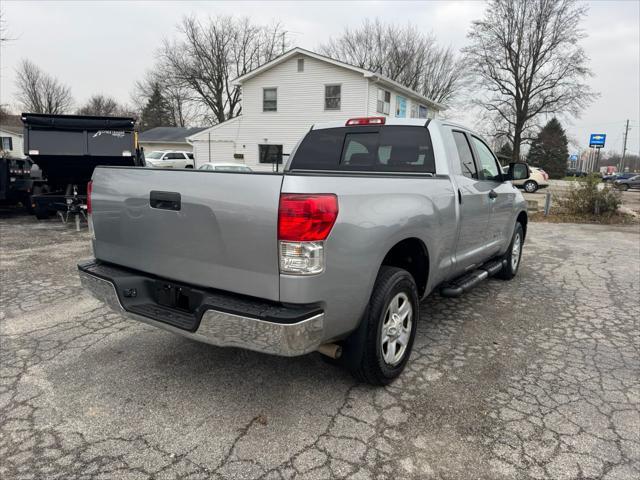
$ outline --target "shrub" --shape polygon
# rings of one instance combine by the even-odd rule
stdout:
[[[579,179],[576,186],[569,191],[564,197],[558,199],[558,203],[561,209],[566,213],[574,215],[603,215],[608,216],[614,214],[617,210],[621,203],[621,194],[610,185],[606,185],[601,190],[598,185],[602,185],[600,177],[595,174]]]

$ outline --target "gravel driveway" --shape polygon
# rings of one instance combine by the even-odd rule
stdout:
[[[637,227],[531,224],[520,274],[511,283],[491,279],[460,299],[446,299],[434,294],[424,302],[413,354],[405,375],[386,389],[357,385],[347,373],[324,362],[318,354],[288,359],[200,344],[123,319],[81,291],[74,268],[77,260],[90,255],[87,236],[53,221],[39,223],[28,217],[5,214],[0,219],[1,290],[0,477],[4,479],[145,478],[254,478],[455,479],[574,478],[639,479],[640,471],[640,235]]]

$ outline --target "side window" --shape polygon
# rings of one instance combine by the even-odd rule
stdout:
[[[191,160],[195,159],[194,158],[194,154],[192,153],[186,153],[187,158]]]
[[[502,179],[497,161],[490,149],[479,138],[471,136],[472,141],[479,158],[479,163],[482,174],[483,180],[501,181]]]
[[[263,111],[267,112],[268,111],[277,111],[277,88],[263,88]]]
[[[478,180],[478,174],[471,150],[470,146],[464,133],[457,131],[453,131],[453,133],[459,157],[462,173],[466,177]]]
[[[182,160],[185,158],[183,154],[181,153],[177,153],[173,152],[175,153],[169,153],[165,155],[164,159],[171,159],[169,160],[178,159]]]
[[[325,85],[325,110],[340,110],[341,100],[341,85]]]
[[[378,89],[377,103],[377,107],[376,109],[378,113],[389,114],[390,110],[391,94],[389,91],[382,89]]]

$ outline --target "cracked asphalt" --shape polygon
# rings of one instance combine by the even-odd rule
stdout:
[[[76,260],[90,256],[87,234],[53,221],[42,222],[6,211],[0,218],[0,325],[0,479],[203,479],[207,478],[496,479],[639,479],[640,473],[640,233],[637,225],[629,227],[546,224],[531,224],[520,273],[512,282],[489,280],[458,300],[433,295],[424,302],[414,350],[407,370],[398,381],[385,389],[356,384],[348,374],[322,360],[318,354],[297,358],[281,358],[200,344],[121,318],[81,291],[75,270]]]

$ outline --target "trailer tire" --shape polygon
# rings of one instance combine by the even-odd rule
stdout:
[[[49,218],[50,217],[50,213],[47,209],[43,209],[37,205],[36,205],[34,209],[34,213],[37,219],[40,220],[45,220]]]

